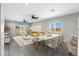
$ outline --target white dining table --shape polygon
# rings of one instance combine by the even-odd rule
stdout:
[[[60,35],[58,34],[52,34],[50,35],[45,35],[39,36],[37,37],[38,41],[44,40],[48,40],[52,38],[58,37]]]

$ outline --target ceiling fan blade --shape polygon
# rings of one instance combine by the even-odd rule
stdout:
[[[24,18],[23,22],[26,22]]]
[[[38,19],[40,17],[37,17],[33,15],[32,14],[32,19]]]
[[[24,23],[28,23],[29,22],[24,19],[23,21]]]

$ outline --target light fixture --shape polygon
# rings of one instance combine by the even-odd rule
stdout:
[[[28,5],[28,3],[25,3],[25,5]]]
[[[56,9],[51,9],[51,12],[54,12],[55,10]]]

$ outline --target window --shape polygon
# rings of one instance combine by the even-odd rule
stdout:
[[[55,33],[61,33],[62,31],[62,22],[55,22],[50,24],[49,25],[49,31]]]
[[[25,33],[25,27],[20,25],[16,25],[15,27],[15,31],[16,35],[21,35],[24,31]]]

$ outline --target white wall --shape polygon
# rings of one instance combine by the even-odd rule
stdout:
[[[0,5],[0,56],[1,54],[1,3]]]
[[[4,53],[4,23],[5,25],[4,19],[3,8],[3,4],[1,4],[1,54],[3,57]]]
[[[79,15],[78,17],[78,38],[79,36]]]
[[[32,26],[38,25],[42,25],[44,33],[45,31],[48,32],[49,30],[49,24],[52,22],[58,22],[58,21],[62,22],[63,26],[63,30],[62,28],[63,32],[63,34],[64,34],[66,39],[69,37],[74,35],[75,36],[79,35],[78,34],[78,19],[79,13],[74,13],[76,14],[72,14],[59,17],[55,18],[52,18],[47,20],[41,21],[37,23],[33,23]]]

